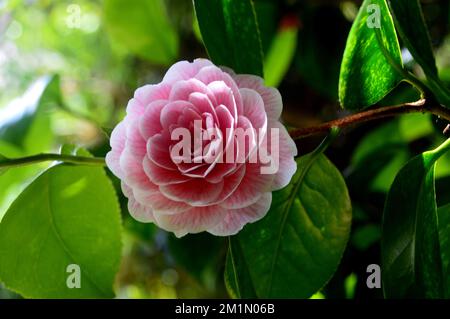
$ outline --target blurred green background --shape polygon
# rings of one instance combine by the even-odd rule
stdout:
[[[136,88],[145,84],[159,82],[167,69],[175,61],[206,57],[191,1],[187,0],[57,0],[0,0],[0,153],[12,157],[57,150],[62,144],[70,143],[86,147],[97,156],[104,156],[109,149],[108,133],[123,116],[126,105]],[[361,1],[303,0],[254,0],[265,58],[266,83],[279,87],[284,101],[283,121],[292,128],[309,126],[347,114],[340,110],[337,95],[340,64],[347,36]],[[378,298],[382,295],[380,290],[368,290],[365,285],[367,264],[379,263],[380,220],[386,193],[397,171],[412,156],[439,142],[443,125],[439,119],[419,114],[386,121],[378,121],[349,131],[326,153],[345,175],[354,207],[354,218],[351,240],[338,271],[326,287],[315,298]],[[203,234],[187,236],[180,240],[152,225],[135,222],[128,214],[125,199],[121,196],[125,234],[122,266],[115,284],[118,298],[168,298],[227,297],[223,282],[223,268],[226,251],[226,239]],[[440,74],[445,81],[450,82],[450,38],[449,34],[450,6],[448,0],[423,0],[423,9],[430,29]],[[14,169],[0,176],[0,219],[16,196],[43,167],[33,166]],[[437,166],[438,207],[449,202],[450,157]],[[391,104],[417,99],[416,92],[402,84],[381,103]],[[317,137],[301,140],[298,145],[301,154],[308,152],[321,140]],[[420,77],[423,73],[412,60],[407,50],[403,50],[404,63]],[[0,285],[0,298],[20,298]],[[120,183],[114,178],[118,190]]]

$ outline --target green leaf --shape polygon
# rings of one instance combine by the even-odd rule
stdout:
[[[107,27],[114,45],[123,48],[126,53],[130,51],[140,57],[157,64],[167,65],[175,61],[178,55],[178,37],[176,32],[170,22],[164,5],[164,1],[160,0],[133,0],[129,1],[117,0],[104,0],[104,14]]]
[[[450,90],[440,81],[432,48],[430,38],[419,0],[388,0],[389,4],[398,32],[406,47],[407,47],[417,63],[422,67],[427,77],[429,86],[440,103],[447,105],[450,103]]]
[[[405,45],[409,50],[414,58],[422,67],[426,73],[435,77],[437,76],[437,70],[435,61],[431,46],[431,42],[419,0],[389,0],[388,3],[399,34]]]
[[[202,37],[207,50],[210,57],[215,64],[227,66],[231,68],[238,73],[254,74],[259,76],[263,75],[262,51],[254,6],[252,0],[194,0],[194,6]]]
[[[348,37],[342,63],[339,84],[339,96],[341,104],[346,109],[359,110],[377,103],[399,84],[403,78],[394,65],[402,66],[402,62],[400,49],[393,22],[385,0],[365,0],[362,5]],[[376,26],[379,20],[379,28]]]
[[[239,239],[230,238],[228,251],[226,260],[224,278],[226,288],[231,297],[235,299],[239,299],[244,298],[248,299],[253,298],[257,298],[257,296],[249,268],[251,265],[248,264],[243,253]]]
[[[345,183],[340,173],[323,154],[312,153],[297,160],[298,169],[291,182],[286,188],[273,193],[272,205],[266,217],[254,224],[248,225],[236,236],[231,238],[231,250],[229,254],[225,277],[232,296],[247,298],[254,297],[253,290],[258,298],[306,298],[311,296],[326,284],[337,268],[348,240],[351,221],[351,203]]]
[[[386,201],[383,218],[382,243],[382,265],[383,285],[385,296],[391,298],[418,297],[423,298],[438,298],[443,296],[443,282],[437,223],[437,214],[434,175],[435,163],[444,153],[450,149],[450,139],[436,149],[419,155],[406,164],[397,175],[389,192]]]
[[[444,284],[446,288],[446,293],[445,297],[450,299],[450,203],[438,209],[439,240],[440,240],[441,255],[443,268],[444,280]]]
[[[278,31],[273,40],[265,60],[264,66],[265,82],[266,86],[278,86],[289,68],[294,56],[297,44],[298,26],[288,26],[290,27],[285,27]]]
[[[0,280],[9,288],[27,297],[36,298],[109,298],[114,296],[112,286],[119,264],[121,252],[121,237],[120,212],[115,192],[103,169],[98,167],[65,165],[60,164],[49,169],[32,182],[12,204],[0,224]],[[66,268],[73,264],[79,265],[81,272],[81,288],[68,288],[66,283],[70,274]]]
[[[50,148],[53,138],[53,134],[49,114],[50,106],[61,103],[61,99],[58,76],[48,76],[43,76],[36,80],[22,96],[14,100],[8,105],[0,111],[0,138],[1,140],[16,146],[24,150],[26,154],[32,154],[48,150]]]
[[[48,166],[48,163],[38,164],[9,168],[0,169],[0,222],[3,216],[10,205],[14,200],[31,181],[34,178]],[[3,158],[16,158],[25,156],[25,152],[24,152],[16,146],[8,143],[0,139],[0,154],[2,154]]]

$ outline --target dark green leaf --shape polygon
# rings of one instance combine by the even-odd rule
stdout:
[[[351,221],[351,203],[345,183],[340,173],[323,154],[309,154],[297,160],[298,169],[289,186],[273,194],[272,206],[267,216],[257,223],[248,225],[236,236],[231,238],[230,252],[225,277],[229,281],[228,288],[232,288],[231,295],[243,298],[253,297],[253,290],[258,298],[308,298],[324,286],[334,273],[340,261],[348,239]]]
[[[426,73],[436,77],[437,75],[437,70],[429,36],[419,0],[389,0],[388,3],[398,31],[401,38],[406,47],[408,48],[414,58],[422,67]]]
[[[202,37],[207,50],[210,57],[215,64],[227,66],[233,69],[238,73],[244,73],[262,76],[263,72],[262,52],[255,12],[253,4],[251,0],[194,0],[195,9]]]
[[[446,288],[446,298],[450,298],[450,204],[438,209],[438,214],[439,236],[443,269],[444,279],[444,284]]]
[[[341,67],[339,86],[339,96],[342,107],[353,110],[358,110],[372,105],[378,102],[400,83],[403,78],[394,65],[402,66],[402,62],[400,49],[391,15],[389,11],[385,0],[365,0],[362,5],[348,37],[347,43]],[[379,44],[383,42],[383,48]]]
[[[109,298],[114,296],[112,286],[119,264],[121,252],[121,238],[120,213],[115,193],[111,183],[102,168],[67,165],[58,165],[49,169],[32,182],[12,204],[0,224],[0,280],[9,288],[27,297],[38,298]],[[66,268],[72,264],[79,265],[81,272],[81,288],[68,288],[66,283],[69,275]]]
[[[170,22],[164,5],[164,1],[160,0],[133,0],[129,1],[117,0],[104,0],[104,12],[106,24],[114,45],[121,47],[127,52],[131,51],[133,53],[152,62],[165,65],[172,63],[176,58],[178,54],[178,39],[177,34]]]
[[[226,260],[224,278],[226,287],[231,297],[235,299],[246,298],[257,298],[257,296],[250,271],[249,267],[251,266],[245,259],[239,239],[230,238],[228,252]]]
[[[443,282],[437,223],[437,214],[434,177],[435,162],[450,148],[450,139],[434,151],[426,152],[414,158],[405,165],[397,175],[389,192],[386,202],[383,219],[382,244],[382,264],[383,286],[386,297],[392,298],[415,297],[438,298],[443,296]]]

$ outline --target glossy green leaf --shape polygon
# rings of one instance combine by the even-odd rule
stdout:
[[[405,45],[409,50],[414,58],[422,67],[426,73],[437,77],[437,70],[430,39],[425,21],[419,0],[389,0],[388,3],[400,37]]]
[[[238,73],[253,74],[263,76],[263,65],[261,43],[259,36],[259,32],[256,20],[255,10],[251,0],[194,0],[195,10],[203,40],[210,57],[215,64],[227,66],[231,68]]]
[[[297,40],[298,26],[288,26],[290,27],[285,27],[278,31],[273,40],[265,59],[264,67],[265,83],[268,86],[278,86],[289,68],[294,56],[297,44]]]
[[[10,205],[21,192],[32,180],[34,178],[48,166],[48,163],[41,163],[43,164],[38,164],[9,168],[0,169],[0,222],[3,216]],[[16,146],[0,139],[0,154],[2,154],[4,158],[16,158],[25,156],[25,152]]]
[[[160,0],[132,0],[128,1],[118,0],[104,0],[104,15],[107,27],[114,45],[123,48],[126,52],[130,51],[140,57],[157,64],[167,65],[173,62],[177,58],[178,52],[178,37],[176,32],[170,22],[164,5],[164,1]]]
[[[121,254],[121,237],[120,212],[115,192],[103,169],[99,167],[86,167],[60,164],[49,169],[32,182],[11,205],[0,224],[0,280],[9,288],[26,297],[37,298],[109,298],[114,296],[112,285],[118,268]],[[69,288],[66,282],[71,280],[68,265],[79,265],[81,271],[80,288]]]
[[[250,298],[258,298],[257,294],[255,290],[255,286],[252,281],[252,277],[250,270],[251,264],[248,263],[243,253],[239,239],[230,238],[228,251],[226,259],[224,278],[226,287],[231,297],[235,299]]]
[[[441,252],[442,264],[443,265],[444,283],[446,290],[446,298],[450,298],[450,204],[438,208],[438,216],[439,236]]]
[[[324,155],[312,153],[297,159],[298,169],[290,184],[282,190],[273,193],[272,206],[266,217],[254,224],[248,225],[236,236],[232,237],[225,278],[231,283],[227,285],[231,295],[243,298],[253,297],[253,290],[258,298],[306,298],[311,296],[326,284],[337,268],[348,240],[351,221],[351,203],[345,183],[340,173]]]
[[[59,77],[55,76],[42,76],[32,84],[26,92],[20,97],[10,102],[10,104],[0,111],[0,138],[1,140],[16,146],[23,150],[27,154],[31,154],[48,150],[53,139],[53,134],[51,126],[49,114],[52,106],[60,104],[61,98],[59,84]]]
[[[442,269],[439,245],[434,174],[435,163],[444,153],[450,149],[450,139],[436,149],[419,155],[406,164],[397,175],[389,192],[386,201],[383,218],[382,243],[382,262],[383,288],[386,297],[391,298],[418,297],[438,298],[443,296],[443,284]]]
[[[342,106],[347,109],[358,110],[372,105],[378,102],[397,86],[403,78],[394,65],[402,66],[402,62],[400,49],[391,15],[385,0],[365,0],[362,5],[348,37],[341,67],[339,86],[339,98]]]

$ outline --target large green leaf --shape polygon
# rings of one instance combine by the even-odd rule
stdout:
[[[229,281],[228,287],[231,295],[243,298],[253,297],[253,292],[260,298],[307,298],[322,288],[332,276],[340,261],[348,239],[351,221],[351,203],[345,183],[340,173],[323,154],[312,153],[297,160],[298,169],[290,184],[286,188],[273,193],[272,206],[267,216],[257,223],[248,225],[237,236],[232,237],[225,278]]]
[[[444,283],[446,290],[446,298],[450,298],[450,204],[438,208],[438,216],[439,236],[441,252],[442,264],[443,265]]]
[[[262,52],[261,45],[254,7],[251,0],[194,0],[195,10],[203,40],[210,57],[215,64],[227,66],[233,69],[238,73],[244,73],[262,76],[263,72]]]
[[[362,5],[348,37],[342,63],[339,84],[339,96],[342,107],[353,110],[358,110],[372,105],[378,102],[397,86],[403,78],[395,66],[402,66],[402,62],[400,49],[391,15],[385,0],[365,0]]]
[[[383,219],[382,252],[383,286],[386,297],[400,298],[407,297],[415,297],[438,298],[443,296],[443,278],[438,234],[436,201],[434,177],[435,162],[450,148],[450,139],[436,149],[419,155],[406,164],[397,175],[388,194],[384,211]]]
[[[420,0],[389,0],[388,3],[398,31],[401,38],[406,47],[407,47],[416,61],[422,66],[426,73],[437,77],[437,70],[435,61],[431,46],[431,43],[419,1]]]
[[[53,138],[53,134],[49,117],[51,106],[61,104],[61,98],[59,84],[59,77],[55,76],[42,76],[32,84],[26,92],[21,96],[10,102],[10,104],[0,111],[0,140],[16,146],[23,150],[27,154],[31,154],[48,150],[51,145]]]
[[[399,34],[405,45],[409,50],[417,63],[422,67],[427,77],[429,86],[440,103],[447,105],[450,103],[450,90],[439,80],[438,73],[429,35],[419,0],[389,0],[388,2]]]
[[[32,165],[10,168],[6,167],[0,168],[0,221],[8,208],[13,201],[32,180],[34,178],[48,166],[48,163],[41,163]],[[18,147],[2,140],[0,140],[0,157],[0,161],[12,158],[16,158],[25,156],[25,152]]]
[[[112,286],[119,264],[121,252],[121,238],[120,213],[114,189],[102,168],[62,165],[57,165],[49,169],[32,182],[12,204],[0,224],[0,280],[8,287],[26,297],[37,298],[108,298],[114,296]],[[66,283],[70,274],[67,267],[73,264],[79,265],[81,272],[81,288],[69,288]]]
[[[107,27],[114,45],[120,47],[154,63],[166,65],[171,63],[177,58],[178,52],[178,39],[177,34],[170,22],[165,8],[163,0],[132,0],[128,1],[118,0],[104,0],[104,14]]]
[[[245,299],[253,298],[257,298],[257,296],[250,271],[251,264],[247,263],[244,255],[242,249],[239,239],[230,238],[228,251],[226,260],[224,278],[226,287],[231,297],[236,299],[247,298]]]

